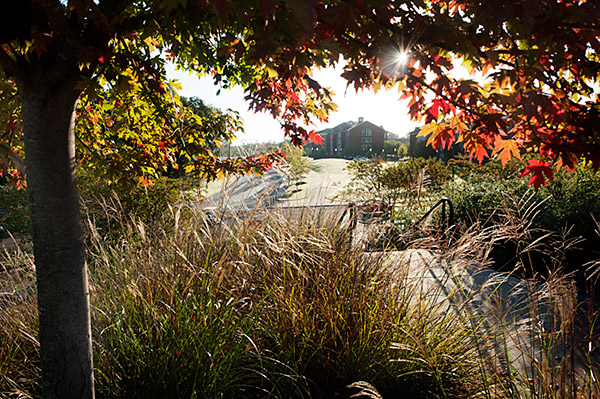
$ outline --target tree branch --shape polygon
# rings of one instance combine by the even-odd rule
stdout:
[[[64,32],[65,36],[72,38],[78,37],[78,35],[72,28],[65,14],[65,6],[60,3],[59,0],[45,0],[49,3],[53,3],[45,6],[43,9],[44,10],[49,23],[51,29],[56,30],[60,32]]]

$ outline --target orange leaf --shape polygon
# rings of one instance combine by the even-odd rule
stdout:
[[[506,164],[513,156],[519,159],[521,159],[519,146],[515,140],[502,140],[497,143],[495,150],[494,148],[494,153],[499,153],[499,158],[501,161],[503,168]]]

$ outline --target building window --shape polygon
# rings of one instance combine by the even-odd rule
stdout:
[[[366,143],[372,143],[372,138],[368,137],[362,137],[361,141],[363,144]]]
[[[372,146],[370,145],[362,145],[362,150],[364,151],[373,149],[372,148]]]
[[[369,129],[363,129],[361,133],[362,136],[371,136],[372,134],[371,130]]]

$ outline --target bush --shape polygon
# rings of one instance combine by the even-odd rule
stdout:
[[[9,234],[16,235],[30,235],[30,221],[27,200],[27,193],[25,189],[20,189],[10,186],[0,186],[0,239],[7,238]]]
[[[425,192],[429,193],[438,191],[443,183],[450,178],[450,172],[442,162],[431,159],[416,158],[405,162],[391,162],[385,163],[381,160],[369,161],[354,160],[347,167],[352,176],[349,190],[353,197],[361,200],[384,201],[393,207],[398,201],[410,199],[411,204],[416,197],[418,203]]]
[[[517,163],[511,165],[508,170],[500,170],[493,161],[488,164],[463,170],[463,179],[445,184],[444,191],[453,202],[456,219],[469,224],[478,222],[486,226],[505,223],[512,218],[527,219],[527,240],[518,245],[514,242],[498,243],[494,253],[498,266],[505,265],[512,267],[508,262],[525,261],[536,264],[524,265],[537,272],[544,272],[553,268],[556,261],[552,259],[552,248],[544,248],[539,239],[551,233],[556,241],[580,236],[583,240],[576,246],[572,246],[561,266],[572,272],[584,272],[586,263],[597,258],[600,239],[596,230],[600,207],[600,174],[594,172],[590,165],[582,164],[573,172],[561,171],[556,174],[554,181],[536,191],[529,187],[526,179],[516,177]],[[536,249],[519,255],[519,248],[523,249],[534,242],[538,242]]]
[[[150,227],[161,222],[163,216],[170,206],[174,206],[183,201],[191,201],[197,199],[198,188],[194,180],[189,178],[176,178],[160,177],[155,179],[150,186],[109,184],[103,181],[99,181],[91,175],[81,172],[78,177],[79,183],[79,189],[84,219],[89,218],[104,237],[110,235],[116,236],[122,233],[121,229],[123,225],[121,218],[124,215],[142,222]]]

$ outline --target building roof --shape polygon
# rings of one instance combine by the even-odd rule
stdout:
[[[344,122],[332,128],[324,129],[318,132],[321,136],[330,134],[331,133],[341,132],[345,132],[355,128],[361,125],[369,123],[374,126],[378,125],[376,125],[360,117],[358,121],[350,121]],[[378,126],[380,128],[385,131],[382,126]]]

